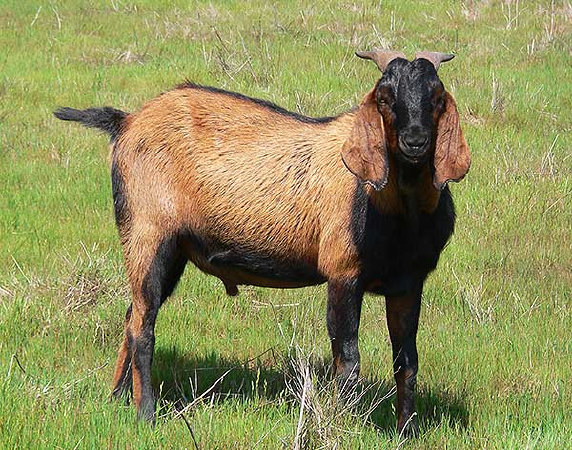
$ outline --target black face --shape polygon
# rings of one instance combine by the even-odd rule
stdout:
[[[444,88],[432,63],[422,58],[410,62],[401,58],[397,58],[388,65],[378,85],[377,98],[379,109],[384,118],[387,133],[389,129],[395,134],[387,137],[391,147],[396,147],[396,154],[399,160],[407,164],[416,165],[425,163],[431,155],[435,147],[436,129],[437,120],[444,108]]]

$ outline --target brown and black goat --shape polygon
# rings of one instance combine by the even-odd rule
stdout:
[[[383,75],[355,110],[333,117],[315,119],[289,112],[271,103],[209,87],[187,83],[148,102],[139,112],[129,114],[112,108],[58,109],[56,117],[104,130],[111,135],[113,193],[116,218],[133,295],[125,320],[125,336],[118,355],[112,389],[118,398],[132,390],[139,417],[154,421],[155,403],[151,382],[151,367],[155,342],[154,325],[160,306],[172,292],[189,260],[203,271],[219,278],[230,296],[238,293],[237,284],[289,289],[328,282],[327,327],[331,341],[334,369],[340,386],[354,387],[359,373],[358,330],[363,295],[366,291],[386,296],[388,327],[392,344],[397,392],[398,430],[416,431],[413,394],[418,364],[416,337],[423,284],[454,229],[455,213],[447,182],[461,180],[470,167],[469,152],[459,125],[459,117],[453,96],[446,92],[437,74],[438,65],[454,55],[424,52],[409,62],[401,52],[357,52],[358,56],[375,61]]]

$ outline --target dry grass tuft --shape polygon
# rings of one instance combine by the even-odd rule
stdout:
[[[82,244],[83,253],[72,260],[68,255],[62,257],[69,272],[58,281],[53,288],[62,295],[63,307],[66,312],[76,312],[95,305],[104,301],[110,302],[114,299],[128,296],[126,284],[110,270],[112,263],[108,253],[98,253],[96,244],[90,250]]]
[[[299,346],[294,346],[291,355],[284,360],[284,367],[286,387],[299,411],[293,445],[294,449],[310,448],[315,449],[338,449],[349,435],[359,434],[375,409],[383,402],[394,394],[394,389],[382,394],[380,385],[361,383],[355,391],[342,400],[329,368],[325,368],[323,361],[315,361],[311,353],[306,355]]]

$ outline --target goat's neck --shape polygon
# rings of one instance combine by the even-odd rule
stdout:
[[[436,209],[441,192],[434,188],[432,180],[432,172],[429,163],[421,167],[415,168],[400,165],[390,155],[389,160],[389,175],[387,185],[380,191],[370,190],[370,197],[374,205],[381,213],[405,216],[410,224],[415,228],[421,213],[431,213]]]
[[[397,188],[403,209],[403,213],[406,218],[406,222],[412,234],[414,235],[418,234],[419,226],[420,202],[419,191],[425,187],[423,183],[420,187],[420,182],[425,181],[419,177],[420,175],[419,168],[412,168],[407,166],[397,165]]]

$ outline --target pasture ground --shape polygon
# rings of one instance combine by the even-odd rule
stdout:
[[[567,1],[470,0],[464,1],[296,1],[292,2],[104,1],[57,0],[46,2],[3,0],[0,5],[0,400],[0,448],[290,448],[297,444],[310,448],[566,448],[572,440],[572,308],[572,89],[571,58],[572,5]],[[403,50],[410,56],[418,49],[453,51],[458,57],[439,70],[445,85],[456,97],[474,162],[467,179],[452,188],[458,210],[458,229],[425,289],[419,336],[420,367],[418,397],[421,437],[407,442],[395,434],[392,389],[391,357],[382,298],[366,297],[360,336],[365,394],[356,407],[344,413],[335,406],[324,370],[329,360],[324,287],[290,291],[243,288],[240,297],[227,298],[220,283],[189,266],[178,289],[159,314],[153,380],[159,396],[159,419],[156,429],[136,422],[133,408],[108,402],[110,379],[129,295],[112,213],[107,137],[56,120],[50,112],[59,105],[82,107],[109,105],[129,111],[185,79],[245,93],[309,115],[331,115],[351,108],[373,85],[379,75],[373,64],[354,58],[353,51],[377,46]],[[296,384],[303,375],[313,387],[301,421]]]

